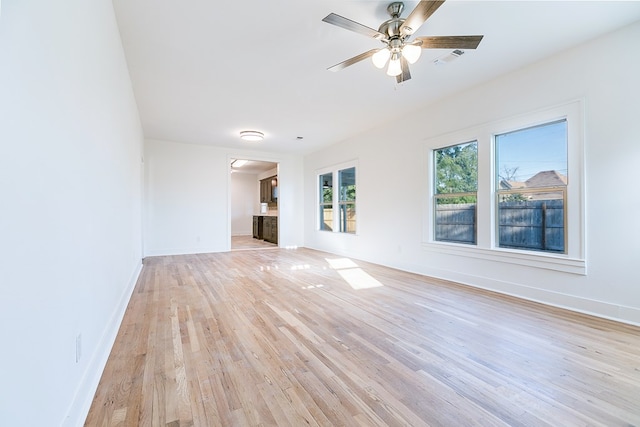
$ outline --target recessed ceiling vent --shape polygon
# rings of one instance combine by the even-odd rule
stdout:
[[[453,51],[434,60],[434,64],[439,65],[444,65],[455,60],[464,54],[464,51],[457,49]]]

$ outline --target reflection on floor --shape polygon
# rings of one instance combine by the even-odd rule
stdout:
[[[256,239],[249,235],[245,236],[231,236],[231,247],[232,251],[241,250],[271,249],[275,249],[278,248],[278,245],[262,240]]]

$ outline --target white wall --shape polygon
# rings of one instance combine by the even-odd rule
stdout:
[[[259,182],[257,174],[234,173],[230,175],[231,189],[231,236],[253,235],[253,215],[260,213],[259,202],[260,198],[259,191]]]
[[[444,278],[573,309],[633,323],[640,323],[640,288],[638,284],[636,265],[640,259],[640,223],[637,219],[640,203],[633,183],[637,181],[636,167],[640,162],[640,106],[640,56],[628,54],[635,49],[635,41],[640,40],[640,22],[622,30],[446,99],[402,119],[402,123],[392,123],[305,157],[305,195],[315,194],[316,171],[327,166],[358,158],[358,236],[342,235],[316,231],[315,197],[305,199],[305,246],[331,251],[407,270]],[[585,106],[586,234],[586,276],[427,250],[422,243],[425,213],[427,153],[430,138],[557,105],[582,98]]]
[[[303,240],[302,227],[302,160],[301,156],[269,154],[263,152],[238,150],[183,143],[153,140],[146,140],[145,147],[145,256],[230,251],[231,221],[231,204],[229,162],[231,158],[245,158],[279,163],[279,186],[280,246],[300,246]]]
[[[42,0],[3,0],[0,24],[0,300],[2,304],[0,314],[0,424],[10,426],[42,426],[79,425],[83,423],[130,294],[141,267],[141,171],[142,133],[111,1],[62,0],[54,2]],[[81,358],[76,364],[76,337],[81,334]]]

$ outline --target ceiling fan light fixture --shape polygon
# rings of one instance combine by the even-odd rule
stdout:
[[[393,77],[400,75],[402,73],[402,69],[400,60],[399,55],[396,54],[395,53],[389,62],[389,64],[386,75],[390,76],[394,76]]]
[[[421,54],[422,49],[420,46],[409,44],[402,47],[402,54],[405,59],[411,64],[416,63],[419,58]]]
[[[385,68],[384,67],[389,59],[391,54],[390,50],[386,48],[383,48],[379,50],[379,51],[372,55],[372,61],[375,67],[379,69]]]
[[[367,51],[332,66],[327,69],[333,72],[339,71],[370,57],[377,68],[382,69],[387,65],[386,74],[395,78],[396,82],[399,84],[411,79],[410,65],[416,63],[420,58],[422,49],[476,49],[483,37],[482,35],[459,36],[430,36],[418,37],[409,42],[410,37],[416,33],[425,22],[446,0],[420,0],[406,18],[401,18],[404,6],[403,1],[393,1],[387,6],[387,11],[391,17],[380,25],[377,30],[342,16],[332,13],[326,16],[322,21],[382,42],[384,47]],[[436,59],[437,64],[445,62]]]
[[[246,131],[241,131],[240,134],[240,138],[246,141],[256,142],[264,139],[264,133],[257,131],[248,130]]]

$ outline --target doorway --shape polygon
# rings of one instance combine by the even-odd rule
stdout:
[[[278,163],[266,161],[238,158],[230,158],[230,247],[232,251],[242,250],[277,249],[278,232],[277,227],[279,215],[278,208]],[[254,217],[258,217],[263,227],[257,230]],[[263,226],[268,223],[268,227]]]

